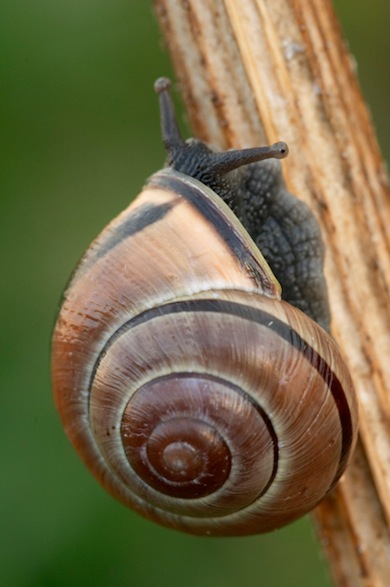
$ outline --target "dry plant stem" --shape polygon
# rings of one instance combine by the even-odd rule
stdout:
[[[387,179],[369,116],[356,81],[353,63],[342,40],[330,0],[154,0],[155,8],[175,66],[194,134],[218,148],[253,146],[284,139],[290,146],[290,155],[283,165],[290,190],[308,203],[318,217],[326,247],[326,269],[332,313],[332,332],[343,351],[352,375],[360,403],[360,441],[354,461],[333,495],[317,508],[315,517],[335,582],[339,585],[389,586],[390,582],[390,243],[390,197]]]

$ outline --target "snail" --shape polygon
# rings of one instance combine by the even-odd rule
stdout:
[[[278,528],[309,512],[330,492],[344,471],[357,438],[357,404],[350,377],[337,346],[328,333],[329,311],[322,268],[323,248],[317,223],[307,207],[286,191],[278,160],[287,155],[287,144],[280,142],[270,146],[216,153],[198,139],[182,140],[171,101],[169,80],[161,78],[154,84],[160,103],[163,142],[167,152],[167,166],[150,177],[140,195],[106,227],[83,256],[65,293],[53,336],[52,369],[54,396],[66,433],[88,467],[110,494],[143,516],[165,526],[193,534],[217,536],[257,534]]]

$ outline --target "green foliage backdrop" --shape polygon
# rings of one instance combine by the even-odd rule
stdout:
[[[50,338],[60,295],[76,261],[101,228],[137,194],[146,177],[161,166],[164,156],[160,140],[156,99],[151,87],[156,76],[173,74],[149,2],[130,0],[66,0],[2,0],[0,8],[1,120],[1,237],[0,474],[0,584],[9,587],[107,587],[148,586],[227,587],[264,585],[268,587],[325,586],[330,584],[308,518],[269,536],[234,539],[203,539],[180,535],[148,523],[112,500],[86,471],[66,439],[51,400],[49,365]],[[390,38],[388,34],[390,7],[388,0],[336,0],[336,5],[352,50],[358,61],[361,84],[373,111],[383,151],[389,155]]]

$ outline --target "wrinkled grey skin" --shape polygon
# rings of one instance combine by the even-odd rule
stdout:
[[[231,204],[233,210],[261,251],[282,287],[282,298],[303,311],[329,332],[330,316],[326,283],[323,272],[324,248],[318,224],[309,207],[287,191],[281,172],[281,163],[275,159],[248,165],[233,173],[241,174],[240,187],[237,193],[236,201]]]

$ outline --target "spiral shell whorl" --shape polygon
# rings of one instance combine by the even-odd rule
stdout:
[[[133,320],[110,338],[97,362],[90,398],[90,416],[95,438],[104,457],[123,489],[123,499],[137,503],[145,515],[165,524],[199,534],[242,534],[266,531],[292,520],[313,507],[333,485],[340,475],[351,448],[352,437],[342,440],[339,402],[345,410],[356,409],[342,389],[332,394],[330,387],[341,377],[348,392],[348,374],[333,372],[335,346],[329,337],[324,349],[319,342],[324,333],[311,321],[312,339],[310,344],[298,334],[304,316],[297,310],[291,317],[289,306],[247,292],[218,292],[218,297],[167,304]],[[318,414],[307,415],[306,404],[312,403]],[[321,436],[320,449],[314,440]],[[316,464],[316,472],[309,471]]]
[[[242,500],[237,500],[236,509],[241,507],[240,501],[247,502],[252,500],[267,483],[272,472],[272,462],[262,464],[260,471],[258,450],[253,449],[252,442],[271,449],[267,429],[253,405],[239,390],[215,377],[196,373],[192,374],[175,374],[156,380],[145,389],[138,391],[136,395],[141,395],[139,402],[144,404],[144,410],[138,413],[137,407],[133,408],[133,403],[137,403],[137,397],[130,401],[128,407],[129,417],[123,416],[122,433],[127,427],[129,434],[126,446],[137,453],[130,461],[136,470],[150,464],[145,477],[155,489],[169,496],[182,498],[186,500],[200,498],[216,492],[236,473],[235,469],[246,470],[247,481],[241,474]],[[171,479],[174,475],[174,461],[170,461],[170,469],[164,461],[165,448],[173,448],[181,444],[187,455],[191,455],[191,465],[195,459],[196,465],[191,471],[181,468],[175,479]],[[222,493],[218,499],[218,510],[227,511],[224,501]],[[135,447],[139,438],[138,431],[144,427],[143,445]],[[150,461],[151,444],[153,444],[155,469]],[[239,429],[244,419],[247,424],[246,430]],[[188,509],[188,501],[183,504],[183,513]],[[180,472],[185,474],[184,480],[179,480]],[[148,429],[145,422],[151,427],[157,422],[153,430]],[[142,448],[148,455],[142,455]],[[153,407],[150,414],[151,399]],[[252,467],[256,460],[256,468]]]

